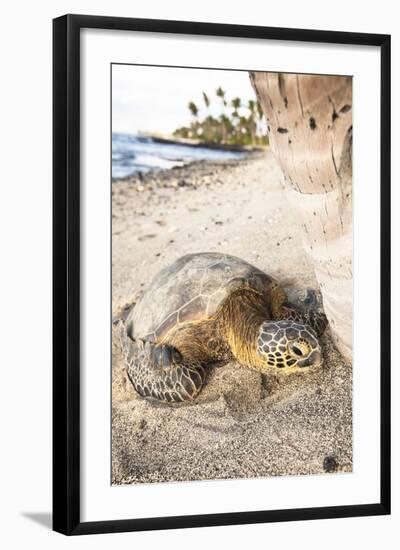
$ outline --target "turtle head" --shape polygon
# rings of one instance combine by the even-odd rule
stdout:
[[[286,320],[280,321],[266,321],[260,326],[257,343],[258,353],[261,356],[266,367],[272,369],[280,369],[280,371],[290,372],[307,367],[316,367],[321,365],[321,349],[316,335],[312,328],[308,326],[294,321]]]

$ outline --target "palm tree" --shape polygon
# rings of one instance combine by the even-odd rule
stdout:
[[[233,119],[233,126],[235,127],[234,131],[235,137],[235,141],[240,141],[240,130],[239,126],[240,126],[239,114],[238,110],[241,106],[241,99],[238,97],[231,99],[231,105],[233,109],[232,115]]]
[[[250,99],[248,102],[248,109],[250,113],[249,116],[248,121],[251,138],[251,143],[253,144],[255,143],[256,125],[255,116],[256,118],[256,103],[254,100]]]
[[[210,100],[206,93],[207,92],[202,92],[203,98],[204,103],[207,109],[209,108],[210,104]]]
[[[228,106],[227,105],[227,103],[225,97],[226,92],[221,88],[223,87],[218,87],[216,91],[216,93],[217,97],[221,98],[223,106],[224,107]]]
[[[209,114],[203,121],[202,124],[203,129],[203,133],[202,137],[204,141],[212,141],[211,134],[210,120],[211,118]],[[207,94],[203,91],[202,93],[203,99],[206,109],[206,113],[210,112],[209,111],[210,104],[210,100]]]
[[[223,113],[223,114],[220,115],[220,119],[222,134],[222,143],[227,143],[228,141],[228,135],[233,128],[233,127],[232,123],[227,115]]]
[[[197,135],[197,124],[198,112],[199,112],[198,108],[194,102],[189,102],[188,107],[188,108],[191,113],[193,117],[193,121],[191,125],[191,132],[188,134],[191,138],[194,133],[196,137]]]
[[[238,117],[238,110],[241,106],[241,99],[238,97],[232,99],[231,104],[234,110],[232,114],[233,116]]]
[[[251,99],[249,99],[248,102],[248,108],[250,112],[254,115],[256,108],[256,104],[255,100]]]
[[[189,102],[188,107],[194,119],[196,120],[198,115],[198,108],[194,102]]]
[[[202,134],[202,139],[207,142],[211,142],[215,141],[215,127],[219,126],[218,125],[218,122],[210,115],[208,115],[201,123],[203,127],[204,131],[203,136]]]
[[[218,87],[216,91],[216,93],[217,97],[221,98],[223,110],[223,112],[220,118],[221,123],[222,137],[222,141],[226,143],[227,131],[227,118],[224,112],[225,109],[227,105],[227,100],[226,102],[225,96],[226,92],[221,88],[223,87]]]
[[[249,142],[249,138],[250,134],[248,120],[245,116],[240,116],[239,121],[239,127],[240,137],[239,142],[241,143],[248,144]]]
[[[324,309],[330,323],[331,333],[338,348],[347,360],[351,360],[352,350],[352,145],[352,77],[340,76],[278,74],[257,72],[251,74],[251,80],[259,98],[268,123],[270,142],[282,170],[284,186],[288,189],[289,202],[294,210],[295,217],[300,220],[303,231],[303,241],[308,258],[312,262],[324,301]],[[337,113],[335,106],[342,107]]]

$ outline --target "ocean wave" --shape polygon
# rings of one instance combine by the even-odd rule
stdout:
[[[153,170],[170,169],[178,166],[182,166],[190,162],[197,160],[209,160],[241,158],[244,154],[239,152],[226,151],[204,147],[193,147],[185,145],[169,143],[162,143],[156,142],[148,137],[126,134],[112,133],[112,175],[113,179],[118,179],[133,175],[139,172],[148,172]]]

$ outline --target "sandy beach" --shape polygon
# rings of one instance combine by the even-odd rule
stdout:
[[[113,327],[112,387],[113,395],[112,426],[112,484],[228,478],[261,477],[274,475],[343,473],[352,471],[352,369],[334,348],[327,331],[322,339],[324,365],[319,371],[288,375],[263,375],[233,363],[212,370],[207,384],[194,403],[177,406],[160,405],[142,399],[135,392],[125,373],[117,333]],[[298,220],[293,218],[282,189],[280,172],[269,150],[251,154],[243,160],[201,161],[182,167],[119,180],[112,184],[112,300],[113,316],[117,317],[138,300],[146,285],[159,270],[186,253],[216,251],[237,255],[285,283],[289,291],[296,293],[308,287],[318,288],[302,246]]]

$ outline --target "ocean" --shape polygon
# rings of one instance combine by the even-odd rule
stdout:
[[[166,169],[184,165],[193,161],[200,160],[217,160],[240,159],[246,154],[242,152],[226,151],[204,147],[194,147],[180,144],[158,143],[151,139],[153,138],[121,133],[112,133],[112,178],[117,179],[127,177],[139,172],[143,173],[155,170]]]

